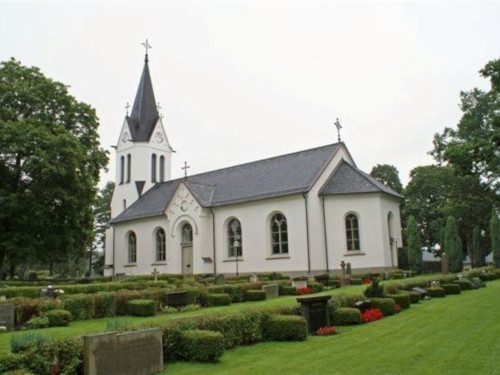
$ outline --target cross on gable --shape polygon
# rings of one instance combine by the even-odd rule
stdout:
[[[189,165],[188,167],[186,160],[184,163],[184,167],[181,168],[184,170],[184,174],[185,174],[184,176],[186,179],[187,175],[187,169],[191,167]]]
[[[342,127],[340,123],[338,118],[336,118],[336,122],[333,124],[336,126],[338,134],[338,140],[339,144],[341,142],[340,131],[340,130]]]

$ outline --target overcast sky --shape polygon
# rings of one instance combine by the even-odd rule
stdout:
[[[156,98],[160,103],[168,138],[177,153],[173,155],[172,177],[181,177],[184,160],[188,162],[192,174],[333,143],[338,139],[334,123],[337,116],[343,127],[340,135],[360,168],[368,173],[375,164],[391,164],[397,167],[404,185],[412,168],[433,162],[427,153],[432,147],[433,134],[448,126],[455,126],[461,115],[458,105],[460,91],[478,87],[488,90],[489,84],[477,73],[489,60],[500,58],[500,2],[481,2],[255,1],[206,1],[116,2],[0,2],[0,62],[14,57],[26,65],[39,67],[48,76],[69,85],[71,94],[96,108],[100,121],[101,144],[111,155],[109,173],[103,175],[103,181],[114,179],[115,161],[112,146],[117,143],[127,101],[133,103],[143,66],[144,52],[141,42],[148,38],[151,45],[150,66]]]

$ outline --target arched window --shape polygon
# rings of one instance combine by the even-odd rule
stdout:
[[[165,231],[161,228],[157,230],[156,235],[156,260],[157,262],[166,261],[166,240]]]
[[[272,254],[288,254],[288,237],[287,224],[286,217],[282,214],[277,214],[272,217],[271,222],[271,230],[272,250]]]
[[[156,176],[156,172],[157,166],[156,167],[157,161],[157,156],[156,154],[152,154],[151,159],[151,180],[152,182],[156,182],[157,178]]]
[[[121,156],[120,159],[120,184],[123,184],[124,182],[125,163],[125,159],[124,156]]]
[[[131,179],[131,155],[129,154],[127,154],[127,178],[126,182],[129,183],[130,183]]]
[[[242,233],[241,224],[238,219],[232,219],[228,224],[227,230],[228,246],[229,251],[228,255],[229,257],[242,256]]]
[[[347,249],[349,251],[360,251],[360,243],[359,230],[358,217],[354,214],[348,214],[345,220],[346,229]]]
[[[159,168],[159,172],[160,182],[164,182],[165,176],[165,158],[162,154],[162,156],[160,156]]]
[[[188,243],[192,243],[193,241],[193,233],[191,225],[188,223],[187,223],[183,225],[182,230],[182,243],[186,244]]]
[[[137,259],[137,245],[136,236],[134,232],[130,232],[128,238],[128,263],[136,263]]]

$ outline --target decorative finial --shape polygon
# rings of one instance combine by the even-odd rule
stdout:
[[[187,175],[187,169],[191,167],[189,165],[188,167],[186,160],[184,163],[184,167],[181,168],[184,170],[184,176],[186,179]]]
[[[130,105],[128,101],[125,107],[126,111],[126,116],[130,115],[129,114],[129,111]]]
[[[148,60],[148,49],[150,49],[153,47],[149,44],[148,39],[145,39],[147,40],[143,43],[142,44],[144,47],[146,52],[145,55],[145,61],[147,64]]]
[[[338,134],[338,140],[339,144],[341,142],[340,131],[340,130],[342,127],[340,123],[338,118],[337,118],[335,123],[333,124],[336,126]]]

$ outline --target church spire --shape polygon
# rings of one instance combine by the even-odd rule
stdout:
[[[138,89],[136,95],[131,114],[127,118],[131,134],[131,140],[134,142],[145,142],[149,141],[152,132],[159,117],[159,115],[155,99],[148,63],[148,49],[151,48],[147,40],[143,44],[146,49],[145,61],[143,70]]]

